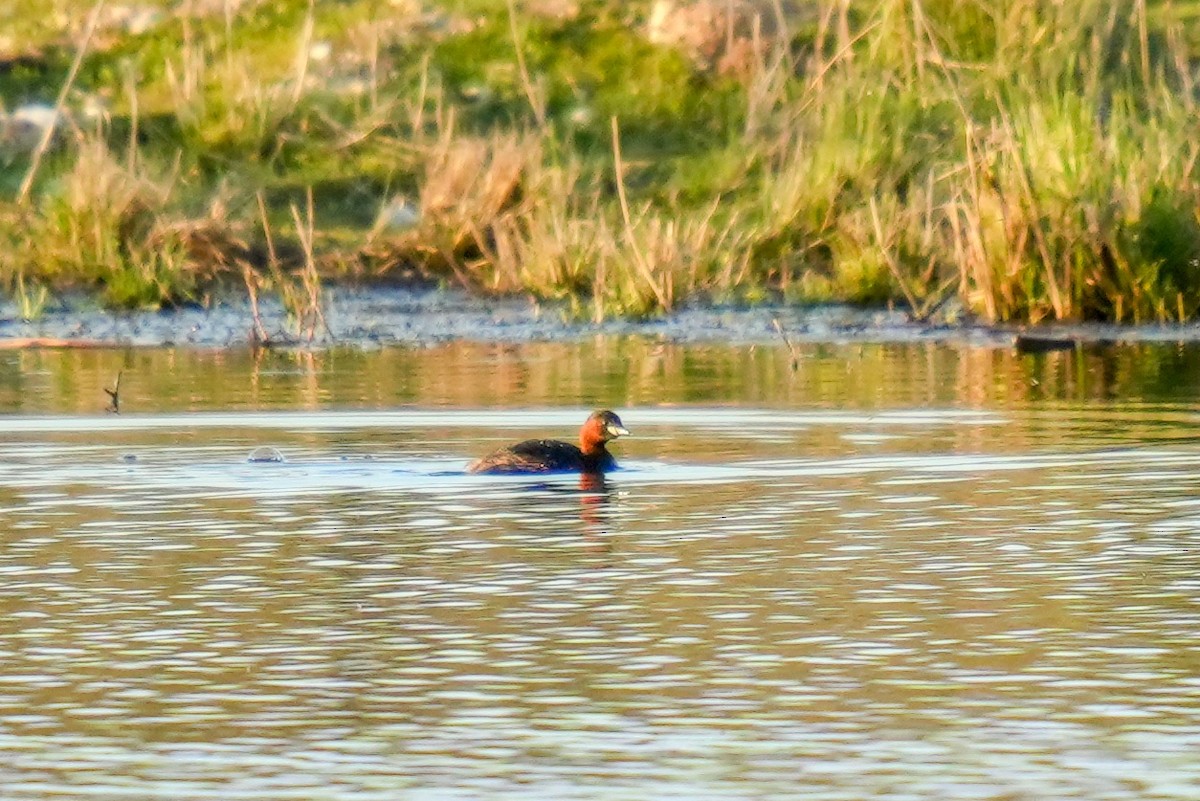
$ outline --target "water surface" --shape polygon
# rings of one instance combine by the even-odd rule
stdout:
[[[1195,403],[1200,352],[1161,345],[1023,356],[997,350],[919,346],[811,346],[794,373],[785,350],[601,339],[581,344],[467,345],[307,354],[180,351],[0,353],[0,782],[4,798],[238,799],[957,798],[1195,799],[1200,793],[1200,454]],[[544,433],[568,437],[592,406],[615,407],[636,436],[615,445],[624,468],[603,483],[463,475],[467,460],[501,443]],[[105,414],[102,390],[122,371],[122,415]],[[247,453],[264,444],[280,449],[286,464],[247,463]]]

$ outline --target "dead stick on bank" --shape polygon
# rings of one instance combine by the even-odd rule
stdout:
[[[613,156],[619,203],[623,218],[626,240],[633,255],[635,264],[652,291],[662,311],[670,311],[671,304],[664,290],[655,279],[650,263],[643,253],[636,238],[627,200],[623,174],[624,168],[621,155],[618,119],[614,114],[611,118]]]
[[[81,66],[82,61],[89,48],[105,0],[97,0],[91,11],[86,28],[55,104],[54,113],[50,122],[44,129],[41,137],[32,155],[29,167],[23,180],[16,199],[18,205],[22,205],[27,201],[42,158],[50,143],[65,105],[66,99]]]
[[[245,261],[241,261],[243,278],[248,294],[252,319],[251,339],[253,347],[265,347],[270,345],[270,339],[264,326],[258,301],[258,279],[251,265]]]
[[[267,253],[267,267],[282,296],[285,280],[275,247],[264,198],[263,191],[257,190],[256,197]],[[258,339],[260,344],[268,346],[272,343],[262,322],[257,293],[257,276],[249,263],[243,263],[243,275],[250,296],[254,326],[253,333]]]
[[[302,221],[300,213],[294,203],[289,206],[304,255],[304,265],[301,275],[301,282],[307,296],[307,305],[299,311],[301,326],[308,325],[307,338],[310,343],[314,340],[318,323],[330,339],[335,339],[325,319],[321,294],[320,278],[314,253],[315,221],[314,203],[312,189],[309,185],[306,192],[306,217]]]

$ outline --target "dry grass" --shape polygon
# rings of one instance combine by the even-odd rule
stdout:
[[[595,35],[573,40],[578,22],[537,19],[515,2],[462,26],[448,16],[427,50],[387,48],[389,29],[372,17],[354,40],[371,42],[350,66],[324,62],[316,55],[332,12],[306,0],[292,4],[294,26],[270,63],[234,35],[245,19],[227,3],[223,27],[183,15],[162,78],[151,93],[129,72],[119,90],[129,113],[120,143],[104,119],[29,171],[38,178],[27,204],[0,204],[0,272],[35,312],[41,287],[94,284],[116,305],[155,305],[196,297],[229,275],[248,289],[256,307],[261,290],[278,292],[291,312],[295,336],[312,338],[324,330],[321,281],[354,271],[376,274],[402,268],[486,292],[522,292],[567,302],[573,313],[594,318],[667,312],[691,297],[900,303],[925,318],[955,295],[966,310],[987,320],[1100,319],[1189,319],[1200,313],[1200,147],[1194,137],[1196,55],[1182,33],[1138,0],[1111,2],[878,0],[853,6],[842,2],[737,4],[743,16],[720,47],[738,66],[722,72],[715,58],[699,59],[687,74],[659,50],[637,50],[597,13]],[[412,225],[329,223],[358,191],[377,209],[401,202]],[[606,70],[636,56],[623,107],[594,120]],[[495,51],[478,50],[478,69],[439,59],[438,43],[493,30]],[[140,111],[152,105],[159,92],[154,131],[175,137],[170,159],[153,147]],[[616,38],[600,71],[580,56],[602,35]],[[718,134],[696,134],[696,106],[719,116]],[[704,106],[720,91],[737,102]],[[662,88],[653,82],[681,74],[683,82]]]

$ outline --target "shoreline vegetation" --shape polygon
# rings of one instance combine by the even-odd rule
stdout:
[[[309,339],[323,328],[322,284],[442,282],[487,294],[528,294],[589,320],[652,316],[691,303],[848,303],[905,308],[914,320],[1041,323],[1050,321],[1183,322],[1200,317],[1200,139],[1197,128],[1200,2],[1153,0],[644,0],[465,0],[439,3],[414,0],[193,0],[138,3],[18,0],[0,23],[0,284],[26,319],[35,319],[64,292],[85,288],[110,307],[132,309],[203,303],[224,286],[246,292],[259,330],[258,297],[273,292]]]

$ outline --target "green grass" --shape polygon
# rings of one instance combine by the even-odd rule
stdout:
[[[1099,319],[1129,321],[1194,319],[1200,311],[1200,147],[1195,140],[1198,1],[864,0],[842,18],[841,3],[792,0],[784,27],[772,16],[718,30],[705,57],[647,35],[650,1],[581,0],[566,16],[537,11],[553,3],[496,3],[353,0],[331,4],[272,0],[226,14],[220,2],[188,17],[164,2],[157,23],[136,36],[105,16],[66,101],[73,122],[38,166],[32,194],[23,203],[16,193],[31,164],[28,153],[0,149],[0,283],[40,306],[43,287],[91,286],[111,306],[141,307],[197,300],[223,279],[242,286],[247,267],[275,286],[315,269],[328,279],[354,279],[415,272],[488,292],[522,292],[562,301],[582,317],[655,314],[686,300],[896,303],[922,316],[951,296],[986,320]],[[19,0],[0,17],[3,106],[55,102],[91,3],[57,0],[54,9]],[[311,262],[303,257],[291,208],[304,208],[311,188],[316,225]],[[376,226],[379,210],[402,196],[421,212],[410,228]],[[266,263],[268,233],[280,260]]]

